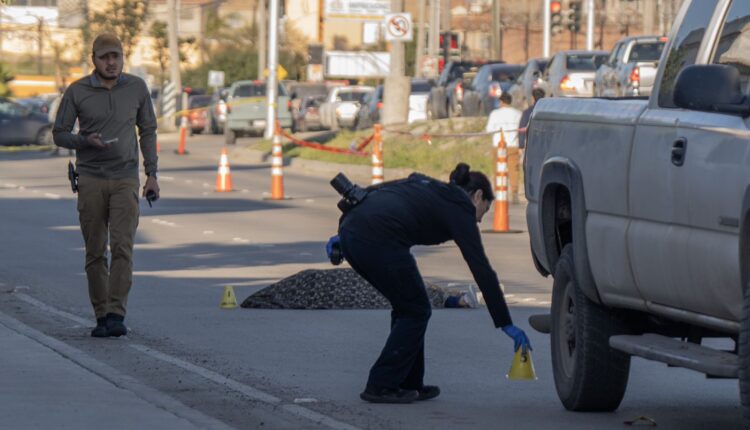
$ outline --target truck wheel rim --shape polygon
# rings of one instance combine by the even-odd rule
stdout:
[[[570,378],[574,377],[576,357],[576,335],[575,331],[576,325],[576,310],[574,296],[575,286],[572,281],[566,284],[559,315],[559,324],[561,331],[558,341],[562,367],[566,377]]]

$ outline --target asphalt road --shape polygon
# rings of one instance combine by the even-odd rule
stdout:
[[[433,401],[407,405],[370,405],[358,399],[369,369],[388,333],[389,313],[383,310],[220,310],[219,305],[224,285],[233,285],[240,301],[264,286],[306,268],[330,268],[322,246],[338,225],[337,196],[327,182],[338,169],[315,164],[293,165],[285,169],[285,191],[291,200],[266,201],[270,185],[269,160],[243,149],[244,138],[230,152],[234,193],[213,192],[222,138],[197,136],[188,138],[189,155],[177,156],[174,135],[161,138],[160,171],[162,198],[151,208],[143,201],[135,254],[135,280],[126,321],[132,330],[127,338],[99,340],[88,337],[93,318],[88,300],[75,201],[65,177],[67,158],[32,152],[0,153],[0,306],[0,312],[58,340],[196,410],[236,428],[513,429],[620,429],[624,421],[647,415],[665,429],[729,429],[741,426],[737,381],[708,379],[700,374],[634,358],[628,390],[620,409],[613,413],[569,413],[557,399],[552,378],[548,337],[531,331],[526,321],[529,315],[549,309],[551,280],[538,276],[531,263],[527,233],[483,236],[489,257],[505,285],[513,317],[530,334],[538,381],[517,383],[504,378],[512,359],[512,341],[493,328],[487,310],[435,310],[428,330],[426,383],[440,385],[443,394]],[[471,276],[454,244],[414,249],[425,279],[442,285],[472,283]],[[525,230],[523,205],[511,207],[512,227]],[[354,180],[367,181],[367,169],[344,169]],[[491,219],[486,219],[482,229],[489,229]]]

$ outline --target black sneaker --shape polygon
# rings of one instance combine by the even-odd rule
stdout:
[[[360,399],[373,403],[380,403],[403,404],[410,403],[417,399],[419,393],[415,390],[392,389],[384,388],[380,389],[368,388],[360,394]]]
[[[124,321],[124,317],[120,315],[109,313],[106,317],[106,325],[108,336],[117,337],[122,336],[127,334],[127,329],[123,322]]]
[[[421,389],[417,390],[418,392],[417,401],[420,401],[432,399],[440,395],[440,390],[438,386],[424,385]]]
[[[107,321],[105,317],[100,317],[102,318],[97,318],[97,324],[95,328],[91,332],[91,337],[101,338],[109,336],[107,327],[106,322]]]

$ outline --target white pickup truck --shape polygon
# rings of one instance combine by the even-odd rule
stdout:
[[[530,122],[525,160],[527,219],[533,257],[539,273],[554,276],[551,313],[530,318],[533,328],[550,334],[554,380],[559,398],[567,409],[579,411],[611,411],[618,407],[625,393],[632,355],[702,372],[712,377],[739,378],[745,429],[750,428],[750,118],[750,0],[684,0],[664,49],[651,98],[617,100],[556,98],[540,100]]]

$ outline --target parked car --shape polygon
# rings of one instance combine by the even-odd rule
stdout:
[[[228,89],[225,88],[213,93],[211,97],[211,101],[208,107],[207,114],[207,125],[212,134],[223,134],[226,121],[227,109],[226,101],[228,94]]]
[[[53,98],[45,97],[47,98],[39,97],[32,97],[28,98],[15,99],[15,102],[29,108],[32,112],[44,115],[48,115],[50,110],[50,104]]]
[[[407,119],[408,123],[427,119],[426,111],[428,98],[433,85],[431,80],[425,79],[412,79],[409,98],[409,109]]]
[[[49,120],[47,113],[34,112],[31,108],[18,103],[14,102],[7,98],[0,97],[0,145],[4,146],[38,144],[39,145],[52,145],[52,140],[51,131],[52,125]]]
[[[512,106],[520,110],[525,110],[530,106],[533,99],[532,92],[535,88],[540,87],[544,83],[543,78],[549,59],[547,58],[538,58],[529,60],[518,78],[508,90],[513,99]]]
[[[551,361],[556,390],[564,407],[577,411],[611,411],[619,407],[628,385],[631,355],[694,370],[715,378],[738,378],[744,428],[750,428],[750,156],[750,105],[748,98],[750,75],[750,2],[686,0],[679,10],[649,99],[542,99],[534,108],[525,155],[527,218],[533,259],[540,274],[554,276],[550,314],[530,318],[533,327],[551,334]],[[695,405],[688,400],[682,406],[686,411]],[[715,385],[701,395],[705,397],[720,386]]]
[[[199,134],[203,132],[206,127],[208,122],[207,120],[208,112],[212,97],[209,95],[191,95],[188,100],[188,124],[191,134]]]
[[[464,93],[462,105],[462,110],[463,116],[487,116],[493,110],[499,107],[499,98],[502,93],[508,91],[512,85],[517,79],[523,70],[523,65],[501,64],[488,64],[481,67],[472,81],[469,86],[464,89]]]
[[[649,96],[652,90],[653,85],[659,60],[666,42],[666,37],[650,36],[641,36],[637,37],[629,37],[622,39],[616,43],[607,61],[599,67],[596,73],[594,85],[595,96],[602,97],[616,97]]]
[[[235,144],[237,137],[263,134],[267,126],[274,127],[274,125],[266,122],[267,115],[266,92],[267,85],[265,81],[251,80],[234,82],[228,90],[227,107],[227,118],[224,135],[226,144]],[[291,115],[287,106],[289,97],[285,89],[280,83],[277,88],[278,95],[277,106],[277,118],[282,128],[290,128],[292,122]]]
[[[326,97],[321,95],[317,95],[315,96],[306,96],[300,103],[298,109],[292,111],[293,119],[292,130],[296,132],[304,132],[315,129],[316,130],[322,128],[320,117],[320,107]]]
[[[447,63],[435,84],[431,90],[427,103],[426,116],[431,119],[435,119],[459,116],[461,115],[461,102],[463,99],[463,76],[465,72],[476,72],[482,63],[468,61],[456,61]]]
[[[605,51],[574,51],[562,51],[553,56],[543,76],[544,82],[541,87],[545,90],[546,97],[592,97],[595,74],[600,65],[605,62],[609,54]]]
[[[321,123],[326,129],[337,130],[343,127],[354,127],[359,109],[365,98],[368,94],[374,91],[374,87],[364,86],[341,86],[331,88],[329,91],[325,101],[320,107]]]
[[[328,93],[328,87],[326,83],[293,82],[287,85],[287,89],[290,95],[289,109],[293,118],[299,117],[299,112],[302,102],[309,97],[325,97]],[[296,126],[297,122],[293,121],[292,131],[295,132],[299,130]]]

